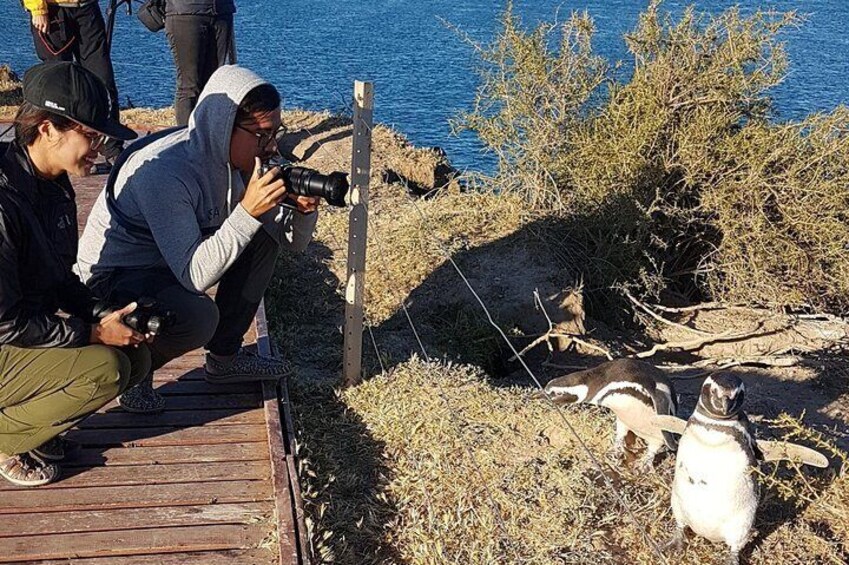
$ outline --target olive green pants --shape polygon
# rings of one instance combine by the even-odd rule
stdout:
[[[20,348],[8,345],[0,346],[0,454],[13,455],[30,451],[68,429],[144,378],[150,370],[150,353],[146,345],[142,344],[137,348],[117,348],[100,345],[92,345],[80,348],[56,348],[36,349]]]

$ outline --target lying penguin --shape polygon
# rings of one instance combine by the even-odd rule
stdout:
[[[746,389],[739,377],[728,372],[718,372],[709,376],[703,383],[696,410],[687,422],[667,416],[659,416],[654,419],[662,429],[682,434],[679,444],[672,488],[671,504],[677,527],[675,536],[668,546],[679,551],[683,546],[685,527],[714,542],[723,542],[731,548],[726,564],[738,564],[740,552],[748,541],[760,497],[759,483],[752,471],[759,461],[794,458],[806,463],[822,467],[829,465],[827,459],[820,453],[797,445],[755,440],[750,422],[742,409]]]
[[[632,359],[620,359],[604,363],[596,367],[572,373],[552,380],[545,386],[545,392],[556,404],[568,404],[587,403],[609,408],[616,416],[616,432],[612,452],[615,457],[620,458],[624,455],[626,436],[630,432],[646,441],[647,448],[637,467],[640,471],[650,469],[657,453],[666,448],[674,452],[677,445],[677,438],[671,433],[662,430],[653,422],[656,415],[676,416],[677,408],[677,399],[671,382],[661,370],[646,362]]]

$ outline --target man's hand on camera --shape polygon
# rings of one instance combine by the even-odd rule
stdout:
[[[122,317],[136,309],[137,304],[134,302],[125,307],[110,314],[101,319],[98,325],[92,325],[90,339],[90,343],[122,347],[130,345],[136,347],[141,343],[146,341],[146,336],[125,325],[122,321]]]
[[[320,202],[320,197],[310,196],[298,196],[289,200],[294,202],[299,213],[306,214],[313,213],[318,209],[318,205]]]
[[[260,159],[256,157],[254,170],[242,199],[241,204],[252,217],[257,218],[277,205],[285,197],[286,191],[284,182],[280,176],[280,167],[274,167],[262,177],[257,176],[260,169]]]
[[[38,31],[43,34],[46,34],[48,31],[49,21],[47,15],[32,15],[32,26]]]

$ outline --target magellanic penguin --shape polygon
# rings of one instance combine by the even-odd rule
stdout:
[[[747,542],[755,517],[760,495],[758,482],[752,471],[763,457],[751,429],[751,424],[742,409],[746,390],[739,377],[727,372],[718,372],[711,375],[703,382],[696,410],[688,421],[679,443],[671,496],[671,504],[677,527],[675,536],[669,546],[677,550],[683,546],[684,530],[687,526],[697,534],[715,542],[724,542],[731,550],[726,564],[738,564],[740,552]]]
[[[653,417],[659,414],[675,416],[677,411],[677,398],[672,383],[661,370],[646,362],[632,359],[619,359],[604,363],[596,367],[572,373],[552,380],[545,387],[546,394],[557,404],[586,403],[605,407],[613,411],[616,416],[616,430],[612,454],[619,459],[624,453],[626,437],[630,432],[643,439],[648,447],[637,466],[641,470],[650,469],[658,452],[665,447],[674,452],[677,445],[677,438],[674,434],[663,431],[653,423]]]

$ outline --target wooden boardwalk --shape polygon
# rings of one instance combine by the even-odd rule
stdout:
[[[210,385],[203,378],[203,351],[195,351],[175,360],[155,373],[155,386],[167,399],[167,409],[159,415],[135,415],[124,412],[113,401],[68,434],[84,445],[77,455],[62,464],[63,477],[54,484],[34,489],[21,489],[0,481],[0,563],[71,563],[83,565],[192,564],[278,564],[283,565],[307,563],[302,507],[293,454],[294,439],[286,383]],[[81,226],[105,180],[105,175],[74,180]],[[263,308],[247,340],[255,341],[262,352],[269,348]]]

